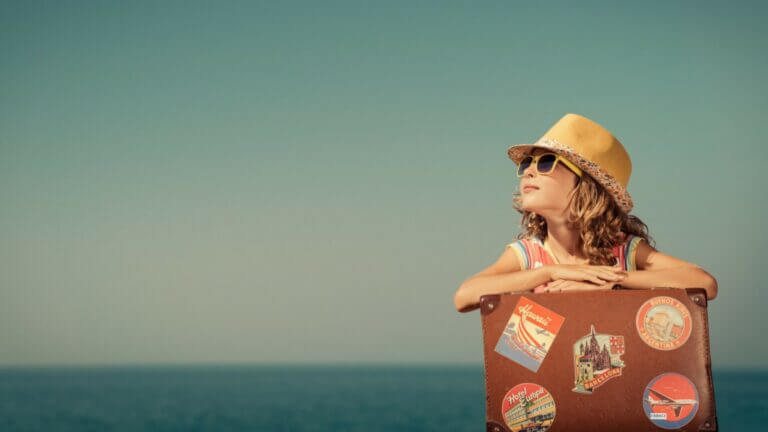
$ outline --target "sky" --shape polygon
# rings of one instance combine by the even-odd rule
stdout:
[[[763,124],[768,113],[767,5],[757,2],[481,2],[148,2],[0,2],[0,365],[45,365],[245,363],[483,363],[480,312],[457,313],[452,296],[463,280],[494,262],[519,231],[519,217],[511,202],[519,183],[506,147],[535,140],[566,113],[583,114],[609,129],[626,147],[634,165],[628,189],[635,203],[632,213],[647,223],[658,250],[700,265],[718,280],[719,296],[708,305],[713,367],[764,367],[768,346],[754,343],[768,330],[768,297],[756,258],[766,250],[768,236],[760,224],[767,209],[763,167],[768,155]]]

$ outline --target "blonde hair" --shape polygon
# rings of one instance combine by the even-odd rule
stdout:
[[[623,233],[639,236],[654,247],[655,242],[649,233],[647,225],[637,217],[623,212],[608,192],[585,171],[579,179],[571,196],[567,211],[567,226],[579,232],[579,243],[582,254],[588,257],[590,265],[616,265],[616,260],[611,250],[622,241]],[[543,242],[547,234],[546,220],[542,216],[521,208],[520,192],[515,192],[514,197],[514,208],[523,215],[521,222],[521,233],[517,235],[518,239],[535,237]]]

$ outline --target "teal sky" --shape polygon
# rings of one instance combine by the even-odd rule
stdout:
[[[0,365],[276,362],[433,362],[482,364],[480,313],[458,314],[451,300],[461,281],[493,262],[518,232],[519,216],[511,205],[518,182],[505,148],[536,139],[567,111],[582,114],[607,127],[621,140],[634,162],[629,188],[635,203],[633,213],[646,222],[659,250],[701,265],[718,279],[721,294],[709,307],[714,367],[763,367],[768,347],[755,342],[768,331],[768,295],[757,261],[768,245],[761,223],[767,210],[764,169],[768,154],[763,126],[768,110],[767,5],[759,2],[547,2],[346,2],[1,2],[0,15]]]

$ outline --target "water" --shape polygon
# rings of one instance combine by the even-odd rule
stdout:
[[[0,368],[0,431],[280,431],[484,431],[484,379],[482,366],[205,366],[185,367],[162,367],[46,368]],[[720,430],[761,430],[768,422],[768,371],[715,371],[715,390]]]

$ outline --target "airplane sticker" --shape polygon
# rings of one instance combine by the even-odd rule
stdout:
[[[564,321],[564,317],[525,297],[521,296],[515,306],[506,326],[495,347],[495,351],[536,373],[540,366],[556,337]]]
[[[699,405],[699,396],[694,384],[686,377],[678,373],[670,372],[654,377],[647,386],[643,395],[643,407],[646,415],[653,424],[665,429],[678,429],[689,423],[695,415]]]

